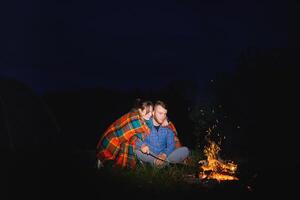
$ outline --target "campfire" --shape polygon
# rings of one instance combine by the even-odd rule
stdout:
[[[205,148],[204,151],[204,155],[208,158],[205,160],[201,160],[199,161],[200,167],[199,177],[201,180],[212,179],[219,181],[217,182],[225,181],[238,180],[238,178],[234,175],[237,169],[237,165],[235,163],[231,162],[223,161],[223,160],[219,158],[218,154],[220,150],[220,147],[214,142],[210,140],[208,140],[208,144]]]

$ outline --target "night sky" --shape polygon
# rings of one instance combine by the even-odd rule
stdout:
[[[1,8],[1,38],[0,75],[6,77],[12,77],[24,82],[34,89],[39,95],[48,91],[75,90],[82,88],[106,87],[123,90],[140,88],[145,89],[162,88],[173,80],[185,80],[190,79],[198,84],[200,88],[215,77],[216,72],[233,72],[242,51],[249,48],[279,48],[287,46],[287,3],[271,1],[222,1],[210,0],[205,1],[191,0],[177,1],[173,0],[147,1],[75,1],[63,0],[58,2],[52,1],[8,1]]]

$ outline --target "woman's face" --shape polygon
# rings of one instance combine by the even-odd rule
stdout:
[[[153,107],[151,106],[149,106],[147,110],[147,106],[145,109],[141,110],[141,114],[142,116],[145,120],[149,120],[152,116],[153,111]]]

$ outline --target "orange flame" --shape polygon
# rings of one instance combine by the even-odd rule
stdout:
[[[200,167],[201,172],[199,174],[199,178],[202,179],[214,179],[218,181],[219,182],[227,180],[238,180],[238,178],[232,175],[236,174],[235,173],[237,169],[237,165],[235,163],[231,162],[226,162],[222,160],[218,157],[218,154],[220,150],[220,147],[214,142],[209,140],[209,145],[205,147],[204,152],[204,154],[207,158],[207,160],[203,160],[199,161],[199,164],[203,164]]]

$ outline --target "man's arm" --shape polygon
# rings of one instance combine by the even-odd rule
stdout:
[[[137,137],[136,144],[136,148],[140,150],[141,148],[145,143],[146,142],[142,140],[142,134],[144,133],[137,133],[136,136]]]
[[[142,145],[144,144],[144,142],[138,138],[136,142],[136,148],[140,150]]]
[[[163,150],[163,154],[164,153],[168,156],[169,154],[175,150],[175,143],[174,134],[168,127],[167,132],[168,130],[167,135],[167,145],[165,149]]]
[[[149,153],[150,151],[148,145],[147,146],[146,142],[143,141],[139,138],[141,137],[137,137],[136,145],[136,149],[139,150],[140,150],[144,153],[150,154]]]

